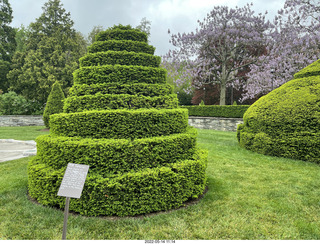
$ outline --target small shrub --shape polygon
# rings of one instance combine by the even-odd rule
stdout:
[[[38,103],[34,103],[24,98],[23,96],[19,95],[12,91],[9,92],[4,94],[0,94],[0,115],[27,115],[34,114],[41,109]]]
[[[47,128],[50,128],[50,122],[49,124],[50,116],[50,115],[58,113],[63,112],[63,101],[65,98],[65,96],[59,83],[60,82],[55,82],[52,87],[52,89],[48,97],[47,103],[44,111],[43,116],[44,123]]]

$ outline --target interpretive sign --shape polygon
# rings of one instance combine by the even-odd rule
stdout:
[[[84,185],[89,168],[89,166],[87,165],[68,163],[67,168],[66,170],[63,178],[57,195],[60,196],[66,197],[65,211],[64,218],[64,222],[62,238],[64,241],[66,238],[67,226],[68,214],[69,210],[70,198],[80,198]]]
[[[58,192],[58,196],[68,197],[75,198],[80,198],[84,185],[87,174],[88,173],[89,165],[86,165],[69,163],[66,170],[61,184]]]

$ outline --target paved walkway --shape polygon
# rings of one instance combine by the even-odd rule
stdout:
[[[36,155],[37,150],[36,147],[36,142],[34,141],[20,141],[12,139],[0,139],[0,163],[3,162],[17,159],[34,155]]]

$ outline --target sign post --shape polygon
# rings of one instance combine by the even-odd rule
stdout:
[[[63,229],[62,240],[66,240],[67,227],[67,223],[69,210],[70,198],[80,198],[84,185],[89,168],[89,165],[86,165],[69,163],[66,170],[62,181],[57,195],[60,196],[66,197],[66,201],[64,215],[64,224]]]

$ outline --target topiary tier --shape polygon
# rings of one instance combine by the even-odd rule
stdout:
[[[197,134],[195,129],[188,126],[188,111],[178,107],[178,100],[171,87],[166,82],[166,70],[159,68],[160,58],[153,55],[155,48],[147,44],[146,34],[129,26],[119,25],[99,33],[96,37],[96,41],[88,49],[89,53],[80,60],[80,68],[74,72],[74,85],[70,90],[70,96],[64,101],[64,112],[50,116],[50,135],[41,136],[36,139],[38,153],[30,162],[28,168],[28,180],[29,194],[41,204],[63,208],[66,200],[57,195],[67,164],[72,163],[85,164],[90,166],[85,185],[80,199],[71,199],[70,210],[88,216],[108,216],[113,215],[128,216],[178,208],[191,199],[197,198],[205,191],[206,181],[207,153],[197,147],[196,140]]]
[[[292,80],[259,99],[248,109],[244,115],[244,124],[239,125],[237,133],[238,140],[241,146],[248,149],[259,153],[320,163],[320,59],[297,73]]]

